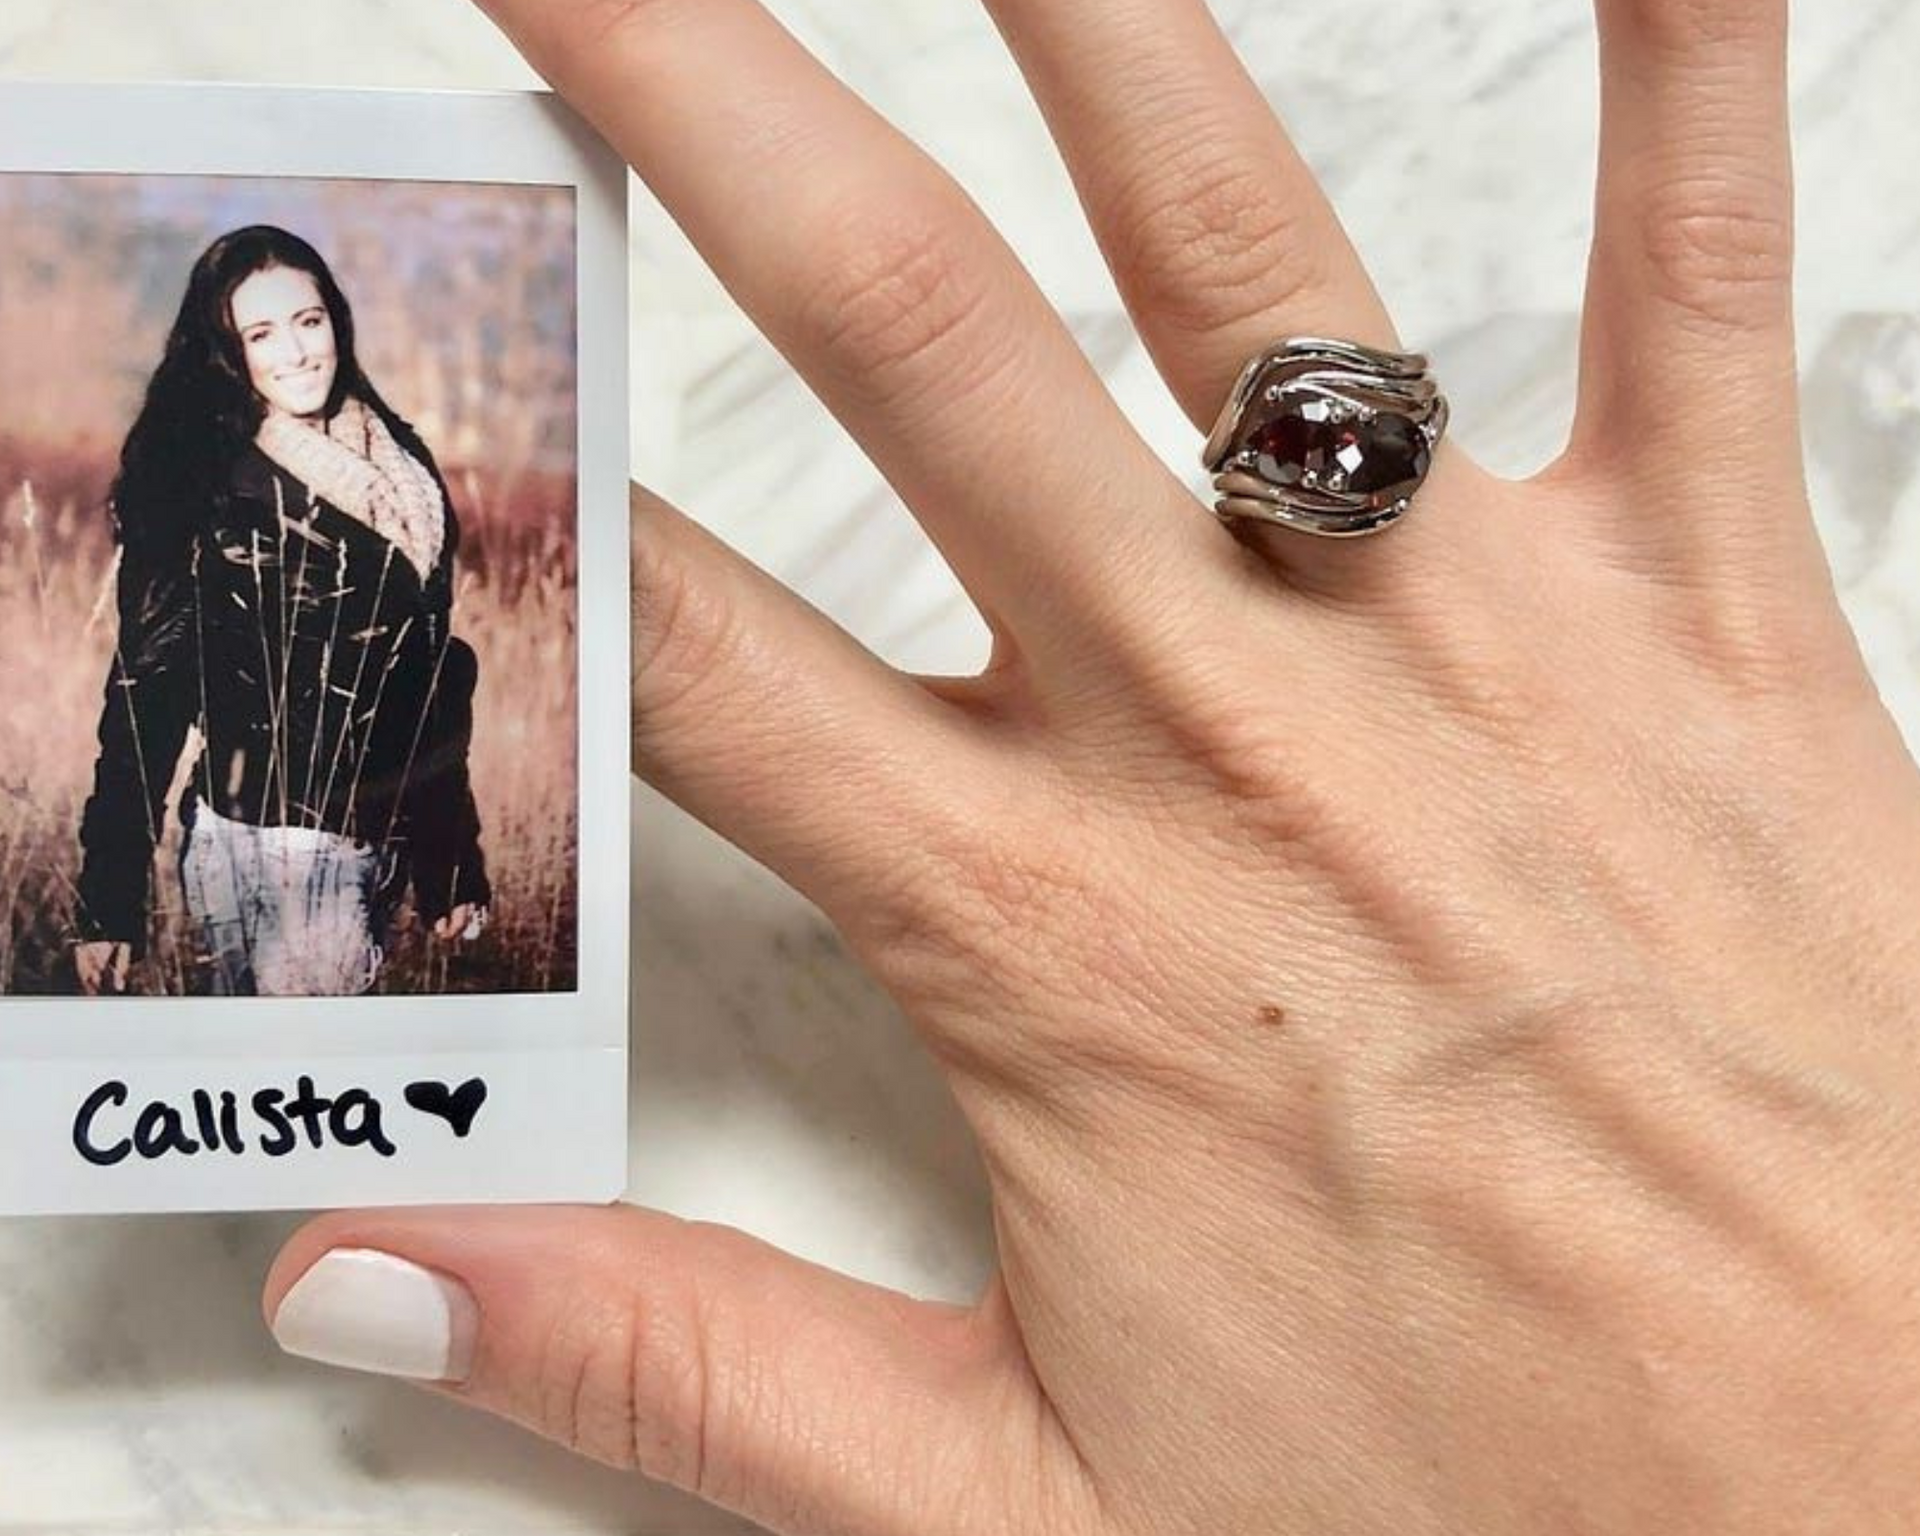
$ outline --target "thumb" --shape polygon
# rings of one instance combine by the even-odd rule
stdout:
[[[283,1250],[266,1281],[265,1312],[282,1349],[329,1363],[413,1378],[596,1458],[677,1486],[782,1532],[929,1536],[1025,1528],[1079,1472],[1002,1305],[972,1310],[916,1301],[803,1262],[738,1232],[627,1207],[472,1208],[332,1213],[303,1228]]]

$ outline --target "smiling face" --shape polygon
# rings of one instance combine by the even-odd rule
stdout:
[[[293,267],[275,266],[255,272],[235,287],[231,302],[232,322],[241,342],[252,386],[269,407],[300,418],[321,414],[330,398],[339,364],[333,320],[314,277]]]

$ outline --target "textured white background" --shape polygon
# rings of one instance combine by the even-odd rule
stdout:
[[[356,1380],[278,1358],[256,1319],[257,1286],[287,1219],[240,1217],[0,1223],[0,1531],[598,1533],[669,1536],[746,1528],[396,1385]],[[928,1295],[970,1296],[992,1261],[982,1184],[963,1126],[897,1017],[803,902],[649,794],[637,793],[634,1196],[679,1212],[735,1222],[820,1260]],[[1495,467],[1520,472],[1550,458],[1567,425],[1589,217],[1597,99],[1591,17],[1579,0],[1385,0],[1346,10],[1314,0],[1219,0],[1216,7],[1324,178],[1406,336],[1431,351],[1454,400],[1456,438]],[[1920,742],[1920,155],[1912,63],[1920,57],[1920,9],[1898,0],[1803,4],[1794,26],[1802,351],[1815,501],[1847,606],[1890,705]],[[642,197],[635,208],[634,468],[894,660],[920,669],[962,669],[983,655],[983,634],[903,510]],[[840,73],[946,163],[1009,234],[1136,419],[1184,474],[1197,448],[1127,330],[1035,113],[980,12],[967,0],[785,0],[774,7]],[[465,0],[0,0],[0,78],[203,79],[462,87],[530,84],[531,76]],[[725,168],[751,197],[752,167]]]

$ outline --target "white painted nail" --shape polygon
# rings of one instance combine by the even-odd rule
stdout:
[[[271,1326],[277,1343],[287,1353],[346,1368],[425,1381],[464,1381],[471,1369],[479,1315],[471,1295],[459,1281],[386,1253],[368,1249],[337,1249],[327,1253],[284,1295]]]

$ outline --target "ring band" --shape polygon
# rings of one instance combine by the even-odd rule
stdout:
[[[1448,420],[1448,404],[1432,378],[1425,355],[1377,350],[1350,342],[1320,338],[1290,338],[1263,351],[1244,368],[1206,446],[1204,460],[1218,494],[1214,512],[1224,521],[1252,518],[1320,536],[1351,537],[1378,532],[1403,517],[1425,479]]]

